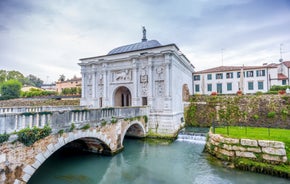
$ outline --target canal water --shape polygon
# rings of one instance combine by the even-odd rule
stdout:
[[[93,154],[61,150],[55,153],[37,170],[28,183],[29,184],[261,184],[273,183],[278,184],[290,183],[290,180],[259,174],[231,169],[224,167],[208,157],[210,156],[203,152],[204,146],[204,139],[196,135],[192,135],[192,137],[188,137],[180,136],[178,140],[170,144],[162,143],[158,144],[135,139],[125,139],[124,143],[125,149],[120,153],[114,156],[102,156]]]

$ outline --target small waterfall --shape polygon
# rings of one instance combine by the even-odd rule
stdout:
[[[205,144],[206,142],[206,133],[200,133],[188,132],[182,131],[178,134],[177,141],[182,141],[191,142],[197,144]]]

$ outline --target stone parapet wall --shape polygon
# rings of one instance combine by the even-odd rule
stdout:
[[[14,140],[8,141],[0,144],[0,184],[26,184],[34,173],[41,165],[46,160],[55,152],[65,145],[73,143],[76,140],[81,140],[86,145],[85,148],[88,152],[103,154],[113,154],[117,153],[123,149],[123,140],[128,131],[130,136],[139,137],[146,137],[146,123],[144,117],[130,120],[120,119],[114,123],[108,123],[105,125],[92,126],[88,129],[75,129],[69,132],[67,132],[52,134],[44,138],[37,141],[33,144],[29,146],[26,146],[18,141]]]
[[[286,154],[285,145],[283,142],[276,141],[262,140],[240,139],[232,138],[228,138],[224,137],[219,134],[214,134],[210,132],[206,145],[206,150],[211,154],[221,159],[226,160],[233,160],[237,158],[247,158],[253,160],[270,163],[275,164],[287,163],[287,158]]]

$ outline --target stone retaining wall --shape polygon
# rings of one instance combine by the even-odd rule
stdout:
[[[209,137],[206,144],[206,150],[211,154],[221,159],[226,160],[233,160],[236,158],[241,158],[241,157],[250,159],[258,161],[270,163],[274,164],[287,163],[287,158],[286,154],[285,145],[283,142],[264,140],[239,139],[231,138],[226,138],[218,134],[214,134],[210,132]]]

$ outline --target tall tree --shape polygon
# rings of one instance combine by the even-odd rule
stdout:
[[[29,81],[32,86],[41,87],[43,83],[43,81],[39,78],[31,74],[26,77],[28,81]]]
[[[5,70],[0,70],[0,83],[2,83],[6,81],[7,75],[7,71]]]
[[[64,74],[60,75],[60,76],[58,80],[59,81],[63,82],[64,80],[65,82],[65,78],[66,78]]]
[[[23,80],[24,76],[21,72],[13,70],[14,71],[8,71],[7,76],[7,80],[15,79],[19,81],[22,80]]]

